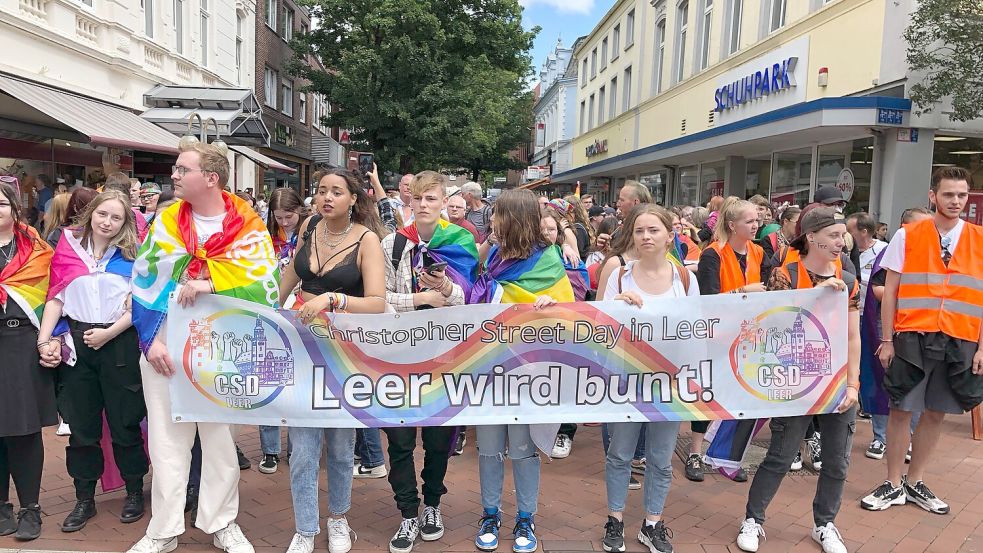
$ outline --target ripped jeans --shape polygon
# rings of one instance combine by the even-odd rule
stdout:
[[[504,463],[506,452],[506,441],[508,444],[508,455],[512,462],[513,478],[515,486],[517,507],[519,511],[535,514],[537,509],[540,481],[540,459],[530,435],[529,425],[493,425],[476,427],[479,458],[479,470],[482,507],[487,510],[497,510],[501,508],[504,473]]]

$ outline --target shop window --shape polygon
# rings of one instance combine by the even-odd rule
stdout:
[[[690,206],[695,206],[699,205],[699,169],[696,165],[692,166],[680,167],[678,171],[677,180],[673,196],[673,203],[677,205]]]
[[[648,188],[652,195],[654,202],[661,205],[666,205],[666,196],[667,188],[666,186],[668,174],[668,170],[663,170],[652,173],[642,174],[639,179],[640,183]]]
[[[856,140],[819,146],[817,178],[816,189],[825,186],[839,187],[848,203],[844,211],[848,213],[870,210],[869,200],[874,151],[874,138],[865,138]]]
[[[757,194],[768,198],[770,192],[771,174],[771,156],[763,159],[747,159],[747,169],[745,179],[745,192],[744,197],[749,198]]]
[[[810,197],[810,187],[812,168],[812,148],[805,148],[797,150],[776,153],[773,158],[772,169],[772,185],[770,198],[773,203],[780,204],[786,202],[803,207],[809,203]]]
[[[983,190],[983,139],[951,136],[935,136],[933,159],[933,168],[944,166],[959,166],[968,170],[973,174],[974,190]]]
[[[700,188],[699,205],[706,205],[712,196],[724,196],[725,170],[725,164],[723,160],[718,162],[706,163],[702,164],[700,175]]]

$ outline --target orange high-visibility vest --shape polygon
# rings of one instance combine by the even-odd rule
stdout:
[[[809,289],[813,288],[812,282],[807,270],[799,260],[782,266],[775,269],[786,276],[794,289]],[[849,292],[848,297],[852,297],[857,292],[858,284],[858,280],[854,279],[852,288]],[[843,272],[841,266],[837,266],[835,270],[835,277],[843,281]],[[795,277],[793,278],[791,272],[795,270]]]
[[[764,256],[764,249],[748,240],[747,247],[746,272],[742,271],[735,252],[727,242],[714,241],[708,248],[715,250],[720,259],[720,293],[727,293],[749,284],[760,283],[761,279],[760,267]]]
[[[782,267],[787,267],[789,264],[800,261],[801,257],[799,251],[791,246],[787,246],[786,248],[784,257],[780,257]],[[842,256],[837,256],[834,262],[838,271],[842,271]]]
[[[895,327],[895,332],[942,332],[952,337],[973,342],[979,341],[983,306],[983,227],[966,222],[948,266],[943,263],[940,236],[932,219],[905,226],[905,256],[899,285]]]
[[[689,262],[698,262],[701,254],[701,250],[695,242],[685,234],[679,234],[680,241],[687,245],[687,254],[684,261]]]

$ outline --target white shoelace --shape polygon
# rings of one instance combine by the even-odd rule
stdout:
[[[752,534],[757,535],[766,540],[767,539],[763,527],[755,521],[748,519],[742,522],[741,534]]]
[[[228,527],[222,532],[222,540],[227,547],[248,543],[244,535],[236,523],[230,523]]]
[[[351,534],[353,533],[348,524],[346,519],[329,519],[328,521],[329,539],[345,538],[349,539]]]

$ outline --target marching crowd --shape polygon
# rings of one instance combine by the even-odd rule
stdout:
[[[967,412],[983,401],[983,229],[960,219],[973,183],[969,172],[950,166],[934,172],[927,197],[931,208],[912,207],[888,244],[885,228],[867,213],[842,214],[846,203],[836,188],[819,188],[812,205],[775,207],[765,198],[712,197],[706,207],[656,205],[646,187],[630,180],[620,191],[616,207],[597,206],[589,195],[550,199],[525,190],[506,190],[490,205],[475,182],[449,196],[446,177],[430,170],[401,178],[398,193],[388,198],[375,171],[363,176],[335,168],[318,173],[310,206],[292,189],[275,189],[267,202],[226,192],[230,168],[222,147],[185,143],[173,169],[173,193],[111,174],[100,191],[84,187],[48,194],[40,233],[27,223],[15,183],[0,182],[0,380],[0,534],[31,541],[41,534],[40,486],[44,462],[41,428],[65,422],[67,471],[73,480],[78,503],[61,525],[62,532],[80,531],[97,514],[95,487],[111,454],[127,496],[119,520],[131,524],[145,515],[143,481],[152,464],[152,514],[145,536],[129,550],[138,553],[172,552],[185,528],[185,512],[224,552],[249,553],[254,549],[237,523],[240,467],[250,465],[235,445],[233,424],[172,422],[168,382],[180,368],[168,354],[164,324],[205,294],[218,294],[272,306],[288,305],[307,323],[327,312],[384,313],[488,302],[533,304],[538,311],[562,301],[622,301],[645,311],[659,298],[825,287],[842,293],[849,314],[846,391],[835,412],[821,415],[720,422],[706,456],[702,449],[710,421],[690,423],[692,443],[684,474],[701,482],[706,464],[738,482],[749,480],[741,462],[751,437],[767,422],[771,444],[751,483],[736,540],[743,551],[757,551],[768,508],[788,471],[803,467],[803,452],[818,472],[812,537],[826,553],[848,551],[834,522],[840,506],[858,411],[873,419],[874,437],[865,455],[887,461],[885,480],[860,501],[863,508],[877,511],[908,502],[941,515],[949,508],[923,481],[945,415]],[[389,544],[391,553],[409,553],[417,540],[436,541],[445,533],[440,506],[448,460],[465,446],[463,428],[387,428],[388,470],[378,429],[289,427],[286,447],[296,531],[287,553],[311,553],[321,528],[319,473],[325,447],[328,489],[326,527],[329,553],[349,552],[354,534],[345,515],[352,505],[352,479],[388,477],[402,521]],[[577,424],[521,425],[477,426],[478,472],[483,513],[474,540],[479,551],[495,551],[499,546],[505,461],[510,461],[517,497],[511,549],[517,553],[537,551],[536,516],[540,492],[540,452],[559,458],[570,456]],[[671,533],[662,515],[672,480],[671,458],[681,426],[679,422],[624,422],[603,425],[608,510],[602,543],[606,552],[625,552],[625,503],[629,490],[642,488],[644,510],[637,537],[651,552],[672,552]],[[261,427],[262,473],[275,473],[281,460],[281,428]],[[419,434],[425,456],[419,486],[413,459]],[[12,479],[21,509],[9,502]],[[99,445],[107,430],[112,446]]]

